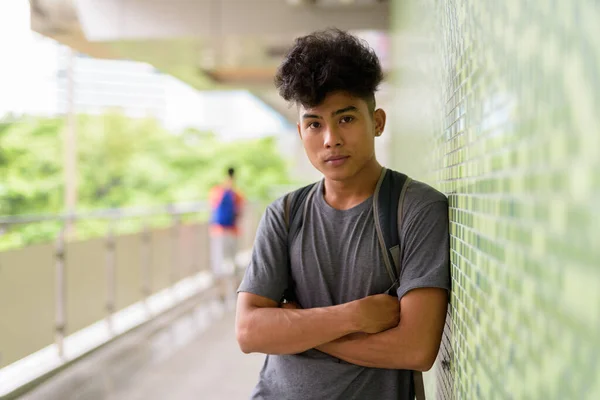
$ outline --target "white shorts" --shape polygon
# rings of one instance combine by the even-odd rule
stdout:
[[[219,234],[211,235],[211,263],[212,271],[215,276],[230,276],[234,274],[235,270],[235,260],[237,252],[238,239],[235,235],[228,233],[223,233]]]

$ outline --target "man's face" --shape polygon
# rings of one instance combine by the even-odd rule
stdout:
[[[370,112],[367,102],[361,98],[353,96],[345,92],[331,92],[320,105],[310,108],[299,107],[299,116],[298,131],[309,159],[313,165],[328,179],[339,181],[343,181],[353,177],[369,163],[375,160],[374,147],[374,138],[380,135],[385,125],[385,113],[381,110]]]

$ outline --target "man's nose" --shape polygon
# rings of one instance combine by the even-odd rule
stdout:
[[[343,143],[341,136],[337,128],[333,127],[327,129],[324,136],[324,145],[326,148],[337,147],[341,146]]]

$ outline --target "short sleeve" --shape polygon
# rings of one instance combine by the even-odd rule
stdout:
[[[283,211],[283,199],[279,199],[270,205],[264,213],[257,230],[250,263],[247,268],[238,292],[247,292],[268,298],[278,302],[282,299],[284,292],[287,288],[289,279],[288,260],[287,231],[284,220]]]
[[[447,200],[437,200],[419,208],[406,222],[403,234],[403,245],[402,268],[400,283],[397,293],[400,300],[410,290],[429,287],[446,289],[450,292],[449,235],[448,204]]]

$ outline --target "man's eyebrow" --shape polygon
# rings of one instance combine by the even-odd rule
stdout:
[[[354,112],[358,112],[358,111],[357,107],[353,106],[349,106],[332,112],[332,116],[334,116],[345,113],[346,112],[352,111]]]
[[[354,112],[358,112],[358,108],[354,106],[350,106],[343,108],[335,111],[330,114],[334,116],[345,113],[350,111]],[[315,119],[322,119],[322,117],[318,115],[314,114],[310,114],[306,113],[308,114],[303,114],[302,119],[314,118]]]
[[[314,114],[303,114],[302,119],[305,120],[303,119],[313,118],[318,119],[322,119],[322,117]]]

